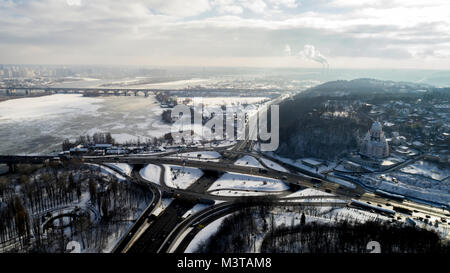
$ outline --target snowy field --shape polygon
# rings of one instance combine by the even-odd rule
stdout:
[[[323,165],[319,166],[317,170],[308,166],[304,165],[300,159],[293,160],[293,159],[281,157],[273,153],[269,153],[267,154],[283,162],[284,163],[297,167],[306,171],[307,171],[319,174],[326,171],[333,169],[337,165],[334,163],[329,164],[329,166]]]
[[[145,179],[153,183],[160,185],[161,167],[153,164],[148,164],[148,165],[141,169],[140,171],[140,175]]]
[[[336,196],[325,192],[310,188],[300,190],[296,192],[286,196],[283,198],[291,198],[295,197],[302,198],[302,199],[294,200],[284,200],[287,202],[316,202],[343,203],[347,203],[348,201],[340,199]],[[335,198],[318,198],[313,196],[324,196],[337,197]],[[304,198],[304,200],[303,197],[312,197],[310,198]]]
[[[113,169],[107,168],[109,167],[103,167],[105,166],[90,163],[86,163],[87,166],[92,169],[96,170],[100,170],[101,173],[107,176],[114,176],[120,181],[124,181],[127,179]]]
[[[354,189],[357,187],[352,183],[339,178],[331,176],[327,176],[327,179],[332,182],[336,183],[348,188]]]
[[[219,153],[215,151],[201,151],[197,152],[193,152],[183,153],[177,155],[176,158],[183,158],[190,160],[209,161],[211,161],[218,162],[221,157],[220,153]],[[169,158],[174,158],[176,157],[173,156],[169,156]]]
[[[182,218],[186,218],[199,212],[211,206],[212,205],[203,204],[199,203],[195,205],[182,216]]]
[[[186,189],[199,179],[203,174],[202,170],[195,168],[181,166],[171,165],[164,165],[165,171],[165,184],[170,187],[175,188],[182,189]]]
[[[262,193],[279,192],[284,191],[290,188],[285,184],[279,180],[257,176],[245,175],[234,173],[226,173],[213,183],[213,185],[207,190],[212,194],[220,195],[223,194],[229,195],[226,193],[231,190],[237,191],[237,194],[246,195],[255,195],[251,192]]]
[[[132,171],[132,167],[128,164],[124,163],[106,163],[105,165],[113,169],[114,169],[119,172],[128,175],[126,176],[130,176]]]
[[[199,245],[204,241],[205,241],[211,236],[216,233],[218,229],[224,220],[225,219],[231,215],[226,215],[212,222],[205,227],[198,233],[196,235],[191,241],[186,249],[184,253],[195,253],[198,248]]]
[[[235,165],[253,167],[260,168],[264,168],[264,166],[255,158],[251,156],[246,155],[236,161],[234,164]]]
[[[445,168],[443,167],[439,168],[438,165],[427,161],[422,161],[422,160],[416,162],[401,169],[400,170],[400,171],[411,174],[417,174],[426,177],[441,181],[450,176],[450,167]]]
[[[388,174],[374,175],[366,175],[362,177],[362,182],[363,182],[373,187],[390,192],[436,202],[450,204],[450,181],[439,181],[417,175],[397,171]]]
[[[278,171],[285,172],[289,172],[289,171],[280,165],[268,159],[264,158],[260,158],[263,163],[270,168]]]

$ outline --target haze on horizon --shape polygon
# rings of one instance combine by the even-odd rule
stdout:
[[[411,0],[378,1],[370,0],[211,0],[139,0],[135,1],[77,0],[0,0],[0,64],[68,64],[190,66],[228,66],[251,67],[357,68],[438,69],[450,69],[450,2],[446,0],[417,1]]]

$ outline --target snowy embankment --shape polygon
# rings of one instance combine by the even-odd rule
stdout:
[[[375,175],[366,175],[362,177],[361,181],[368,186],[389,192],[436,203],[450,205],[450,195],[448,191],[450,187],[450,181],[441,181],[441,182],[419,175],[414,175],[398,171],[387,174]]]
[[[182,158],[190,160],[211,161],[213,161],[218,162],[221,157],[220,153],[219,153],[215,151],[201,151],[197,152],[192,152],[177,154],[179,155],[175,158]]]
[[[317,161],[319,164],[321,161],[316,159],[310,158],[303,158],[294,160],[289,158],[285,158],[273,153],[266,153],[267,156],[270,156],[284,163],[298,168],[307,172],[314,173],[318,175],[322,175],[321,173],[332,169],[336,166],[333,162],[332,164],[328,166],[324,165],[324,164],[317,167],[317,169],[306,165],[302,163],[302,160],[306,160]]]
[[[188,167],[172,165],[164,165],[165,169],[165,184],[170,187],[175,188],[182,189],[186,189],[199,179],[203,175],[203,171],[197,168]]]
[[[300,198],[298,199],[293,199],[285,200],[283,201],[290,202],[322,202],[327,203],[325,202],[334,203],[347,203],[347,201],[343,200],[332,194],[310,188],[300,190],[292,194],[286,196],[283,198]],[[325,196],[336,197],[334,198],[318,198],[314,196]],[[310,198],[304,198],[306,197],[312,197]]]
[[[114,176],[120,181],[124,181],[127,179],[118,173],[114,170],[104,166],[96,164],[88,163],[85,164],[90,168],[95,170],[99,170],[102,174],[109,176]]]
[[[128,175],[126,176],[130,176],[132,171],[132,167],[128,164],[124,163],[106,163],[105,165],[115,170],[119,171],[119,172]]]
[[[264,166],[255,158],[251,156],[246,155],[236,161],[234,164],[235,165],[253,167],[260,168],[264,168]]]
[[[248,175],[244,175],[236,173],[226,173],[213,183],[213,184],[208,190],[209,193],[219,195],[225,194],[229,191],[237,191],[232,195],[248,195],[252,192],[265,194],[284,191],[290,188],[285,184],[279,180],[263,177]]]
[[[153,164],[148,164],[148,165],[141,169],[139,173],[140,173],[140,176],[149,181],[156,184],[160,185],[161,169],[161,167]]]
[[[260,160],[268,167],[275,170],[283,172],[289,172],[289,171],[280,165],[268,159],[264,158],[261,157]]]
[[[305,218],[305,223],[334,224],[343,221],[347,221],[359,223],[363,223],[367,221],[388,221],[387,217],[378,214],[351,208],[323,207],[312,207],[304,210]],[[263,223],[269,223],[269,225],[274,225],[269,230],[282,227],[297,226],[301,224],[302,212],[300,211],[295,211],[295,207],[289,206],[274,207],[269,214],[263,219],[256,214],[254,216],[257,226],[263,226]],[[205,227],[198,233],[196,235],[185,250],[185,253],[194,253],[200,250],[199,247],[216,233],[225,219],[233,215],[234,214],[229,214],[214,221]],[[258,232],[254,233],[255,245],[251,252],[259,253],[261,250],[261,245],[267,233],[258,228]],[[313,191],[306,194],[316,194]]]
[[[224,220],[232,214],[224,216],[212,222],[205,227],[198,233],[195,236],[191,241],[187,247],[184,253],[195,253],[200,245],[218,231],[219,228]]]
[[[206,204],[199,203],[195,205],[182,216],[182,218],[186,218],[199,212],[211,206]]]
[[[428,178],[441,181],[445,179],[450,176],[450,169],[447,165],[447,168],[441,167],[443,168],[439,168],[439,166],[433,163],[427,161],[423,161],[421,160],[416,162],[401,169],[400,170],[400,171],[411,174],[421,175]]]
[[[352,183],[335,177],[329,176],[328,175],[327,180],[328,180],[335,183],[339,184],[345,187],[354,189],[357,187]]]

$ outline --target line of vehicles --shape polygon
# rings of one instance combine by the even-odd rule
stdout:
[[[377,206],[353,199],[349,202],[348,206],[373,212],[376,212],[389,217],[393,217],[397,211],[385,208],[384,208]]]

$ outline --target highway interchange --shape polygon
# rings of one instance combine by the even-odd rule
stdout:
[[[177,157],[178,152],[168,152],[164,154],[150,155],[83,156],[78,158],[83,162],[102,165],[107,167],[107,163],[125,163],[134,167],[130,175],[120,173],[135,183],[147,185],[152,193],[152,200],[139,218],[117,244],[113,251],[117,253],[125,252],[130,253],[149,252],[153,253],[168,252],[183,252],[194,237],[202,227],[223,216],[247,206],[252,206],[264,203],[283,206],[290,205],[329,206],[339,207],[346,206],[352,199],[364,202],[387,209],[402,208],[410,211],[411,215],[396,211],[393,221],[405,221],[406,217],[428,219],[432,222],[438,221],[446,226],[450,221],[450,215],[448,210],[406,200],[400,201],[373,194],[357,184],[351,182],[355,187],[348,188],[323,178],[319,179],[312,174],[261,153],[252,150],[253,141],[249,137],[252,133],[246,125],[246,140],[238,140],[234,146],[213,148],[187,148],[181,152],[190,152],[215,151],[221,153],[221,158],[217,160],[202,160],[195,158]],[[272,195],[252,197],[252,202],[246,202],[247,197],[215,195],[207,191],[214,181],[226,172],[253,175],[281,180],[289,186],[289,190]],[[174,165],[198,168],[204,172],[203,176],[186,189],[173,188],[166,185],[164,177],[165,169],[164,165]],[[0,163],[12,164],[29,163],[36,164],[60,159],[50,156],[0,156]],[[162,168],[159,184],[150,182],[140,175],[139,170],[148,164],[155,164]],[[259,168],[234,164],[235,160],[245,155],[251,156],[257,159],[264,168]],[[195,204],[211,200],[220,202],[188,217],[183,217]],[[298,197],[285,197],[299,190],[308,188],[313,188],[324,193],[316,196]],[[269,159],[282,166],[288,172],[272,169],[260,159],[264,157]],[[174,199],[161,213],[155,214],[157,210],[161,211],[162,199],[165,195]],[[336,203],[331,200],[342,200]]]

